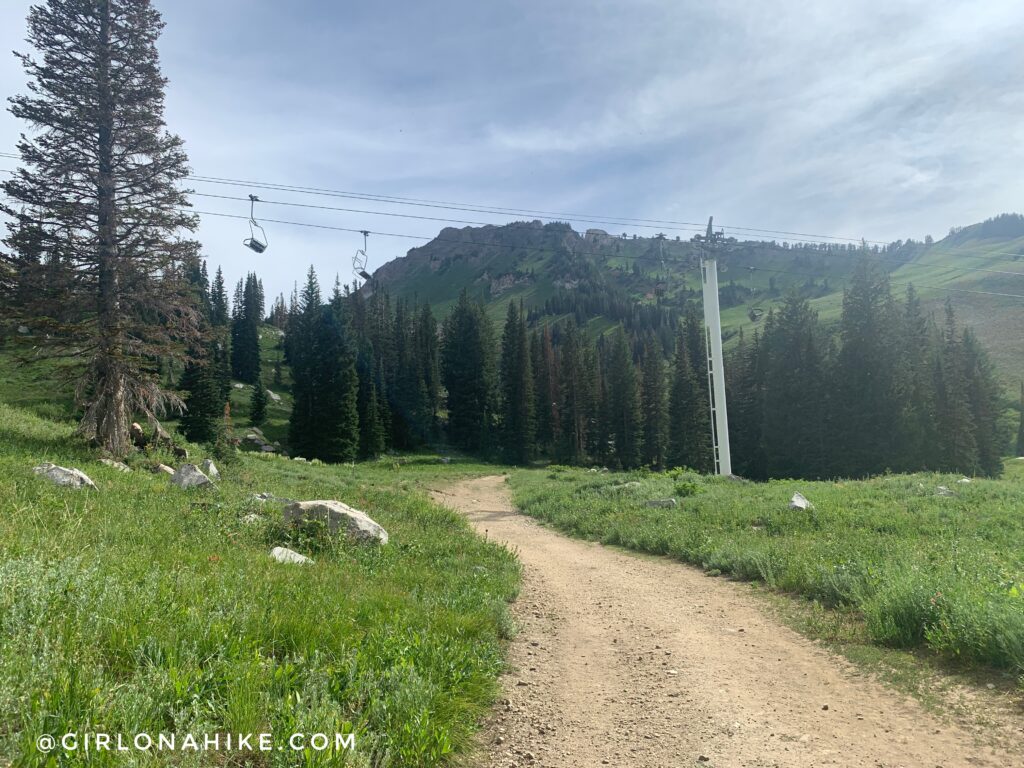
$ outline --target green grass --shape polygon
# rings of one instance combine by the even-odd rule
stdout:
[[[72,437],[73,425],[0,402],[0,723],[0,760],[47,765],[32,746],[39,735],[83,730],[134,733],[355,732],[356,752],[343,754],[275,752],[239,756],[169,753],[149,759],[134,755],[130,763],[193,765],[199,764],[433,766],[465,753],[477,721],[493,697],[510,626],[505,606],[518,589],[519,566],[510,551],[476,537],[461,517],[428,501],[421,487],[485,470],[465,464],[438,465],[432,457],[334,468],[248,454],[221,468],[224,478],[217,490],[182,491],[142,467],[151,457],[136,455],[131,475],[107,468]],[[292,498],[337,498],[365,510],[388,530],[392,540],[384,548],[360,547],[313,531],[295,532],[281,525],[277,511],[248,500],[254,491]],[[32,466],[46,460],[82,469],[97,483],[98,491],[58,489],[32,473]],[[125,765],[124,755],[75,753],[49,765]],[[277,565],[267,555],[273,545],[289,546],[315,558],[312,566]],[[241,518],[256,511],[265,517],[248,525]]]
[[[510,479],[517,504],[523,511],[573,535],[694,563],[711,573],[764,583],[776,590],[805,597],[829,608],[855,612],[871,642],[884,647],[921,649],[958,662],[1005,670],[1024,681],[1024,463],[1011,459],[1005,479],[956,484],[959,477],[927,474],[894,476],[855,482],[776,481],[758,485],[692,474],[604,473],[558,467],[542,471],[518,471]],[[788,510],[788,500],[799,490],[817,506],[813,512]],[[681,505],[673,509],[647,508],[646,500],[676,495]],[[955,489],[956,497],[935,496],[938,484]]]

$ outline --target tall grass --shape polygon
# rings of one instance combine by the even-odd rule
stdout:
[[[141,468],[127,475],[101,464],[71,437],[72,427],[0,403],[0,723],[0,759],[44,764],[33,743],[38,735],[88,730],[126,733],[355,732],[357,749],[339,754],[276,752],[245,756],[262,765],[434,766],[465,750],[476,721],[494,694],[508,628],[506,605],[518,588],[518,564],[510,551],[475,537],[462,518],[429,502],[419,490],[422,484],[467,470],[457,464],[321,466],[247,455],[226,469],[219,490],[183,492]],[[280,514],[247,499],[261,490],[292,498],[337,498],[365,510],[389,530],[391,542],[383,548],[360,547],[313,532],[295,533],[277,522]],[[84,469],[100,487],[97,492],[59,489],[32,474],[33,465],[47,460]],[[269,548],[281,543],[314,557],[312,566],[281,565],[268,558]],[[187,765],[229,761],[227,757],[170,753],[149,761]],[[125,764],[117,753],[62,756],[60,764]],[[242,521],[252,511],[264,514],[257,524]]]
[[[741,579],[761,581],[781,591],[803,595],[827,606],[850,606],[862,613],[870,637],[879,644],[902,648],[926,648],[944,656],[1011,671],[1024,678],[1024,462],[1010,461],[1006,479],[957,484],[958,476],[923,474],[885,477],[859,482],[774,481],[766,484],[744,483],[677,472],[670,475],[601,473],[560,467],[518,471],[511,477],[516,501],[522,510],[576,536],[667,556]],[[790,510],[787,503],[794,491],[802,491],[816,505],[813,511]],[[647,508],[647,499],[677,496],[681,505],[670,509]],[[936,496],[939,484],[955,489],[955,497]]]

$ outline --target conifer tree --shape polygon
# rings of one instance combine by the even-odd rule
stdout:
[[[948,298],[945,307],[945,321],[940,351],[936,358],[934,371],[935,377],[937,441],[937,470],[949,472],[970,472],[977,466],[978,450],[967,379],[967,361],[960,336],[957,331],[952,303]]]
[[[444,326],[442,352],[442,376],[447,395],[448,421],[448,436],[452,444],[469,451],[489,452],[493,433],[491,422],[494,415],[494,369],[492,336],[489,321],[479,303],[471,300],[464,289],[456,306],[446,320]]]
[[[668,414],[666,391],[665,368],[660,348],[652,343],[645,346],[641,384],[642,430],[643,444],[642,463],[656,469],[663,469],[666,462]]]
[[[204,270],[198,264],[196,259],[186,263],[185,274],[193,288],[194,302],[201,312],[201,330],[204,336],[193,345],[179,383],[179,388],[185,391],[184,403],[185,408],[180,421],[180,429],[189,440],[201,443],[214,443],[223,429],[223,404],[226,399],[219,364],[219,329],[213,325],[213,307]]]
[[[534,405],[533,380],[525,320],[521,307],[517,307],[515,302],[510,302],[503,333],[500,370],[502,443],[506,460],[513,464],[526,464],[532,456],[534,445]]]
[[[641,420],[636,373],[628,341],[621,325],[613,334],[608,358],[607,379],[607,407],[608,431],[615,461],[622,468],[634,468],[640,464],[641,432]]]
[[[560,431],[558,374],[554,347],[550,327],[546,326],[541,332],[534,332],[531,339],[531,365],[534,376],[536,439],[538,450],[549,454],[557,444]]]
[[[895,427],[897,423],[896,374],[899,349],[897,341],[898,317],[889,286],[888,276],[875,262],[864,258],[855,268],[849,288],[844,292],[840,329],[842,344],[836,363],[835,380],[835,398],[830,402],[829,414],[834,425],[831,438],[841,449],[840,460],[843,474],[858,476],[876,474],[893,467],[897,459]]]
[[[822,477],[828,469],[827,431],[825,419],[826,363],[822,334],[816,314],[804,297],[792,293],[769,327],[766,323],[763,341],[766,351],[763,438],[767,474],[772,477]]]
[[[257,375],[257,380],[253,387],[250,403],[250,424],[257,427],[261,426],[266,421],[267,395],[261,376]]]
[[[563,329],[560,351],[559,375],[561,432],[561,439],[558,454],[561,461],[568,464],[585,464],[592,421],[591,416],[594,380],[586,360],[585,345],[574,323],[570,321]]]
[[[130,0],[48,0],[32,6],[28,18],[28,41],[42,56],[18,55],[30,81],[29,92],[11,98],[11,114],[30,123],[35,132],[17,142],[23,167],[2,184],[3,194],[17,202],[0,207],[9,218],[6,242],[13,254],[0,257],[7,269],[22,268],[31,257],[18,235],[28,226],[56,279],[56,289],[22,292],[22,301],[10,301],[7,289],[0,299],[1,311],[37,329],[34,342],[72,366],[78,401],[84,411],[78,432],[117,456],[130,451],[129,427],[136,413],[151,418],[182,405],[180,398],[161,384],[157,361],[180,362],[199,335],[199,316],[178,266],[198,249],[196,242],[179,235],[195,230],[198,220],[187,212],[188,198],[178,185],[189,173],[182,141],[167,131],[163,116],[165,79],[160,71],[156,42],[164,24],[152,4]],[[57,300],[55,307],[44,306],[48,296]]]
[[[706,390],[700,386],[699,379],[691,364],[692,330],[683,329],[677,335],[674,355],[671,386],[669,394],[667,463],[674,467],[688,467],[701,472],[711,472],[713,461],[711,455],[710,420]]]

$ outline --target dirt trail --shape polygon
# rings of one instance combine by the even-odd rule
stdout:
[[[637,556],[558,535],[513,510],[502,476],[469,480],[434,496],[437,500],[463,512],[480,532],[514,547],[524,565],[524,584],[514,609],[520,632],[511,647],[511,672],[503,678],[504,692],[484,734],[487,766],[596,767],[606,765],[645,768],[705,765],[716,767],[791,766],[897,767],[1024,766],[1024,746],[1013,754],[977,742],[972,733],[933,717],[912,700],[872,682],[848,665],[773,619],[743,587],[667,560]]]

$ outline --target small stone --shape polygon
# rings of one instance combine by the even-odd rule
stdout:
[[[175,470],[171,467],[161,463],[152,468],[153,473],[164,473],[168,475],[175,475]]]
[[[125,464],[123,462],[108,458],[101,458],[100,463],[118,470],[125,473],[131,472],[131,469]]]
[[[218,469],[210,458],[208,458],[203,460],[202,464],[200,465],[200,469],[212,480],[219,480],[221,476]]]
[[[314,561],[306,556],[284,547],[275,547],[270,551],[270,556],[279,563],[300,564],[312,564]]]
[[[830,705],[826,704],[822,706],[822,710],[825,711],[829,710],[829,706]]]
[[[797,492],[793,494],[788,508],[792,509],[806,511],[814,509],[814,505],[805,497],[801,493]]]

